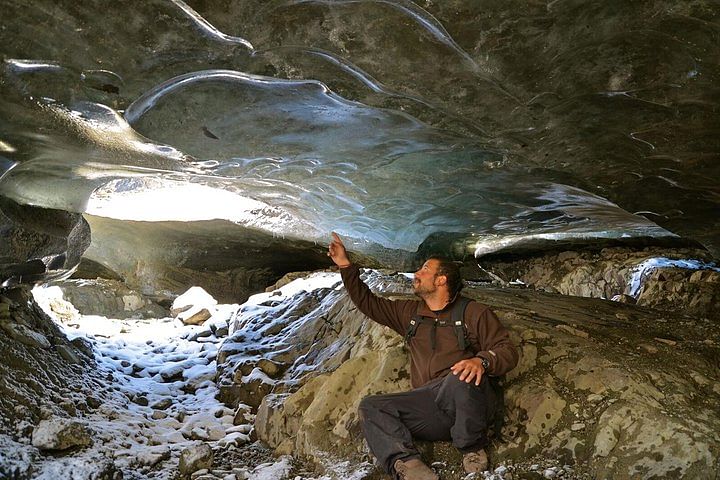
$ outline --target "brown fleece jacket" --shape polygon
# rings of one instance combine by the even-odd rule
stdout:
[[[460,350],[455,330],[451,327],[440,327],[436,329],[436,346],[433,351],[431,344],[431,336],[432,324],[420,323],[415,335],[409,342],[411,362],[411,383],[414,388],[424,385],[432,380],[447,375],[454,364],[461,360],[479,356],[489,361],[489,367],[486,373],[493,376],[503,375],[515,367],[518,361],[518,351],[510,340],[507,329],[502,325],[496,315],[485,305],[472,301],[467,306],[464,319],[466,324],[468,348],[464,351]],[[450,320],[453,302],[439,312],[432,312],[424,302],[416,300],[405,300],[393,301],[375,296],[360,278],[359,268],[354,264],[340,270],[342,279],[352,301],[363,313],[376,322],[389,327],[401,335],[405,335],[411,319],[418,314],[443,320]]]

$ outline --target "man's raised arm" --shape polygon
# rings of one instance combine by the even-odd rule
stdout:
[[[361,312],[376,322],[389,327],[404,336],[406,326],[401,319],[409,316],[404,313],[405,308],[413,308],[410,301],[393,301],[379,297],[373,294],[365,283],[361,280],[358,266],[351,263],[345,247],[338,233],[332,232],[332,239],[328,248],[328,255],[339,268],[344,285],[352,301]]]

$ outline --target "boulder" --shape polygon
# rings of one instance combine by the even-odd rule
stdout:
[[[200,287],[195,286],[190,288],[184,293],[175,299],[170,310],[171,315],[179,319],[186,325],[201,325],[212,316],[212,313],[217,305],[217,301],[213,297]]]
[[[55,418],[41,421],[35,428],[32,435],[32,445],[42,450],[67,450],[76,447],[85,447],[92,444],[92,439],[90,433],[85,425],[76,420],[60,418]]]
[[[176,298],[173,302],[171,309],[171,315],[176,317],[181,313],[193,307],[213,307],[217,305],[217,301],[201,287],[193,286],[184,293]]]
[[[179,461],[179,473],[182,478],[189,478],[191,474],[199,470],[211,468],[213,461],[213,452],[211,448],[207,443],[197,442],[181,451]]]
[[[169,459],[171,452],[169,446],[152,446],[138,453],[136,459],[136,463],[140,466],[152,467],[165,460]]]
[[[202,325],[207,320],[211,318],[212,314],[208,309],[204,308],[197,309],[191,308],[190,310],[183,312],[179,313],[177,317],[179,319],[186,325]]]

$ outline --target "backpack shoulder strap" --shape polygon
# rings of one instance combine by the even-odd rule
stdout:
[[[464,351],[468,346],[466,338],[466,331],[464,319],[467,306],[471,301],[471,300],[465,297],[460,297],[455,304],[451,313],[451,320],[457,337],[459,348]]]
[[[412,317],[406,331],[404,338],[406,345],[410,340],[416,333],[417,329],[419,325],[422,321],[422,317],[420,315],[421,304],[419,304],[417,310],[416,314]]]

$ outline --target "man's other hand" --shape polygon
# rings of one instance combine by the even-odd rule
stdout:
[[[329,245],[328,252],[327,254],[333,261],[338,267],[343,268],[348,267],[351,263],[348,257],[346,249],[341,239],[337,233],[332,232],[332,239]]]
[[[477,357],[473,357],[473,358],[462,360],[453,365],[451,368],[452,373],[457,376],[459,375],[459,380],[468,383],[475,382],[475,385],[480,385],[484,370],[481,359]]]

